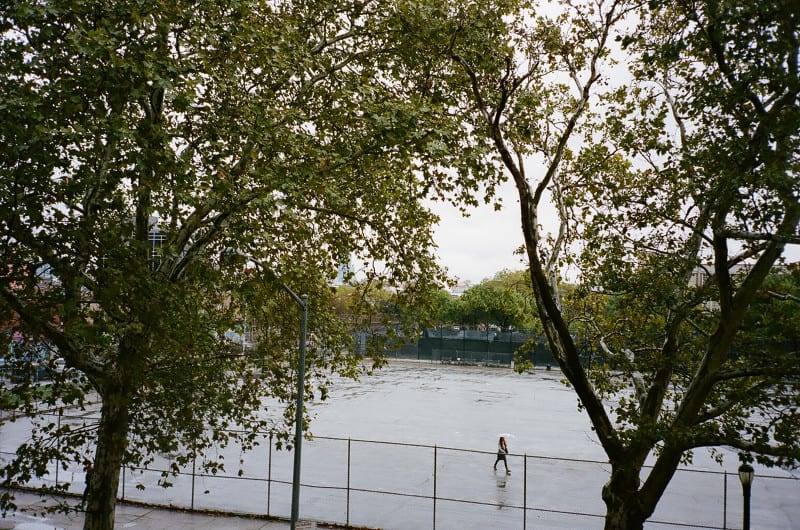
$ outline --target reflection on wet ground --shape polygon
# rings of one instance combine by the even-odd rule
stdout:
[[[310,403],[309,411],[315,415],[310,428],[317,435],[444,445],[473,449],[494,451],[499,432],[509,433],[512,452],[541,452],[543,447],[557,448],[559,456],[586,458],[603,458],[603,454],[595,440],[586,417],[578,411],[575,399],[566,399],[559,372],[539,370],[521,375],[508,368],[465,366],[393,361],[390,365],[359,381],[337,380],[331,388],[327,401]]]

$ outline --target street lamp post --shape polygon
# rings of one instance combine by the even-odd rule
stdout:
[[[303,406],[307,333],[308,307],[308,294],[298,295],[281,280],[275,273],[255,259],[250,258],[261,270],[280,285],[302,309],[298,365],[297,370],[298,375],[296,393],[295,435],[292,490],[291,518],[290,523],[291,530],[295,530],[299,517],[299,505],[301,462],[301,449],[303,433]]]
[[[284,284],[284,289],[288,292],[295,302],[301,306],[302,312],[298,367],[295,425],[294,457],[292,491],[291,524],[291,530],[295,530],[299,515],[299,505],[301,462],[301,452],[303,425],[303,403],[305,368],[306,338],[308,311],[308,294],[299,296]]]
[[[743,509],[743,530],[750,530],[750,508],[751,486],[754,474],[754,470],[752,466],[748,464],[742,464],[739,468],[738,472],[743,490],[743,500],[744,504]]]

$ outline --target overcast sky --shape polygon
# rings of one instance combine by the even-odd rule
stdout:
[[[476,284],[504,269],[519,270],[526,268],[523,256],[513,252],[523,244],[517,195],[516,190],[511,182],[506,182],[498,189],[498,195],[503,198],[503,209],[495,212],[493,205],[485,205],[471,210],[471,216],[465,219],[458,210],[448,205],[438,203],[430,207],[441,217],[441,222],[435,232],[435,238],[438,248],[439,263],[447,268],[450,276],[458,279],[462,282],[467,281]],[[540,211],[540,216],[543,226],[552,231],[557,227],[555,212],[551,210]],[[788,262],[800,262],[800,245],[788,245],[784,255]]]
[[[503,208],[496,212],[493,205],[484,205],[470,210],[471,216],[466,218],[454,207],[439,202],[430,208],[442,218],[435,232],[435,238],[438,248],[439,263],[447,268],[450,276],[476,284],[504,269],[515,270],[525,269],[524,256],[514,253],[523,243],[517,194],[513,184],[509,180],[499,187],[498,194],[502,199]],[[541,212],[543,219],[547,222],[548,212]],[[550,219],[556,218],[551,214]]]

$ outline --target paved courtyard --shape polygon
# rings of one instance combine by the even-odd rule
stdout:
[[[559,372],[541,370],[520,376],[507,369],[395,362],[390,367],[357,382],[339,381],[326,401],[311,401],[313,439],[303,443],[301,518],[376,528],[401,530],[427,528],[480,529],[551,528],[601,528],[604,509],[599,493],[610,469],[584,414],[577,410],[575,394],[559,382]],[[266,443],[249,454],[232,447],[224,450],[229,476],[191,476],[191,469],[173,481],[175,487],[160,488],[158,472],[127,471],[119,493],[127,499],[203,509],[224,510],[289,518],[293,453],[273,449]],[[735,473],[739,461],[730,453],[721,467],[703,450],[696,454],[691,468],[678,473],[646,528],[736,528],[741,526],[741,488]],[[800,474],[757,467],[753,488],[752,527],[779,530],[800,527]],[[15,422],[0,430],[0,452],[12,452],[25,437],[25,422]],[[491,470],[498,434],[506,434],[509,443],[511,475]],[[71,481],[75,492],[81,491],[83,478],[79,469],[61,473],[60,480]],[[133,519],[123,526],[144,528],[144,518]]]

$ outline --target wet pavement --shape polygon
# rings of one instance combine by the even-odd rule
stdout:
[[[289,521],[284,520],[201,513],[167,509],[122,503],[118,503],[116,510],[115,528],[133,528],[140,530],[283,530],[291,528]],[[50,496],[41,497],[34,493],[14,491],[19,510],[0,518],[0,530],[12,529],[17,530],[77,530],[83,528],[83,514],[77,511],[69,514],[57,513],[43,513],[47,507],[57,504],[56,499]],[[308,521],[300,521],[296,526],[297,530],[317,529],[330,529],[335,527]]]
[[[309,401],[313,439],[303,442],[300,514],[303,519],[391,530],[443,529],[466,530],[533,528],[601,529],[604,507],[599,493],[610,469],[585,414],[577,410],[575,394],[560,382],[559,372],[542,370],[518,375],[509,369],[397,362],[389,367],[357,382],[342,380],[331,389],[328,399]],[[272,448],[267,439],[252,452],[244,453],[234,446],[220,451],[229,465],[226,476],[194,476],[190,467],[169,489],[160,487],[158,471],[124,472],[119,496],[136,502],[276,517],[280,520],[239,518],[230,523],[215,517],[120,504],[117,528],[256,528],[287,528],[291,504],[292,452]],[[722,467],[705,451],[697,451],[691,466],[677,473],[645,529],[739,527],[742,503],[735,455],[728,451]],[[800,475],[758,467],[753,489],[751,518],[755,529],[778,530],[800,527]],[[11,451],[26,438],[24,421],[0,429],[0,451]],[[508,437],[510,475],[491,469],[499,434]],[[82,492],[83,475],[79,468],[61,472],[60,480],[73,483],[72,493]],[[154,468],[169,468],[166,455],[154,463]]]

